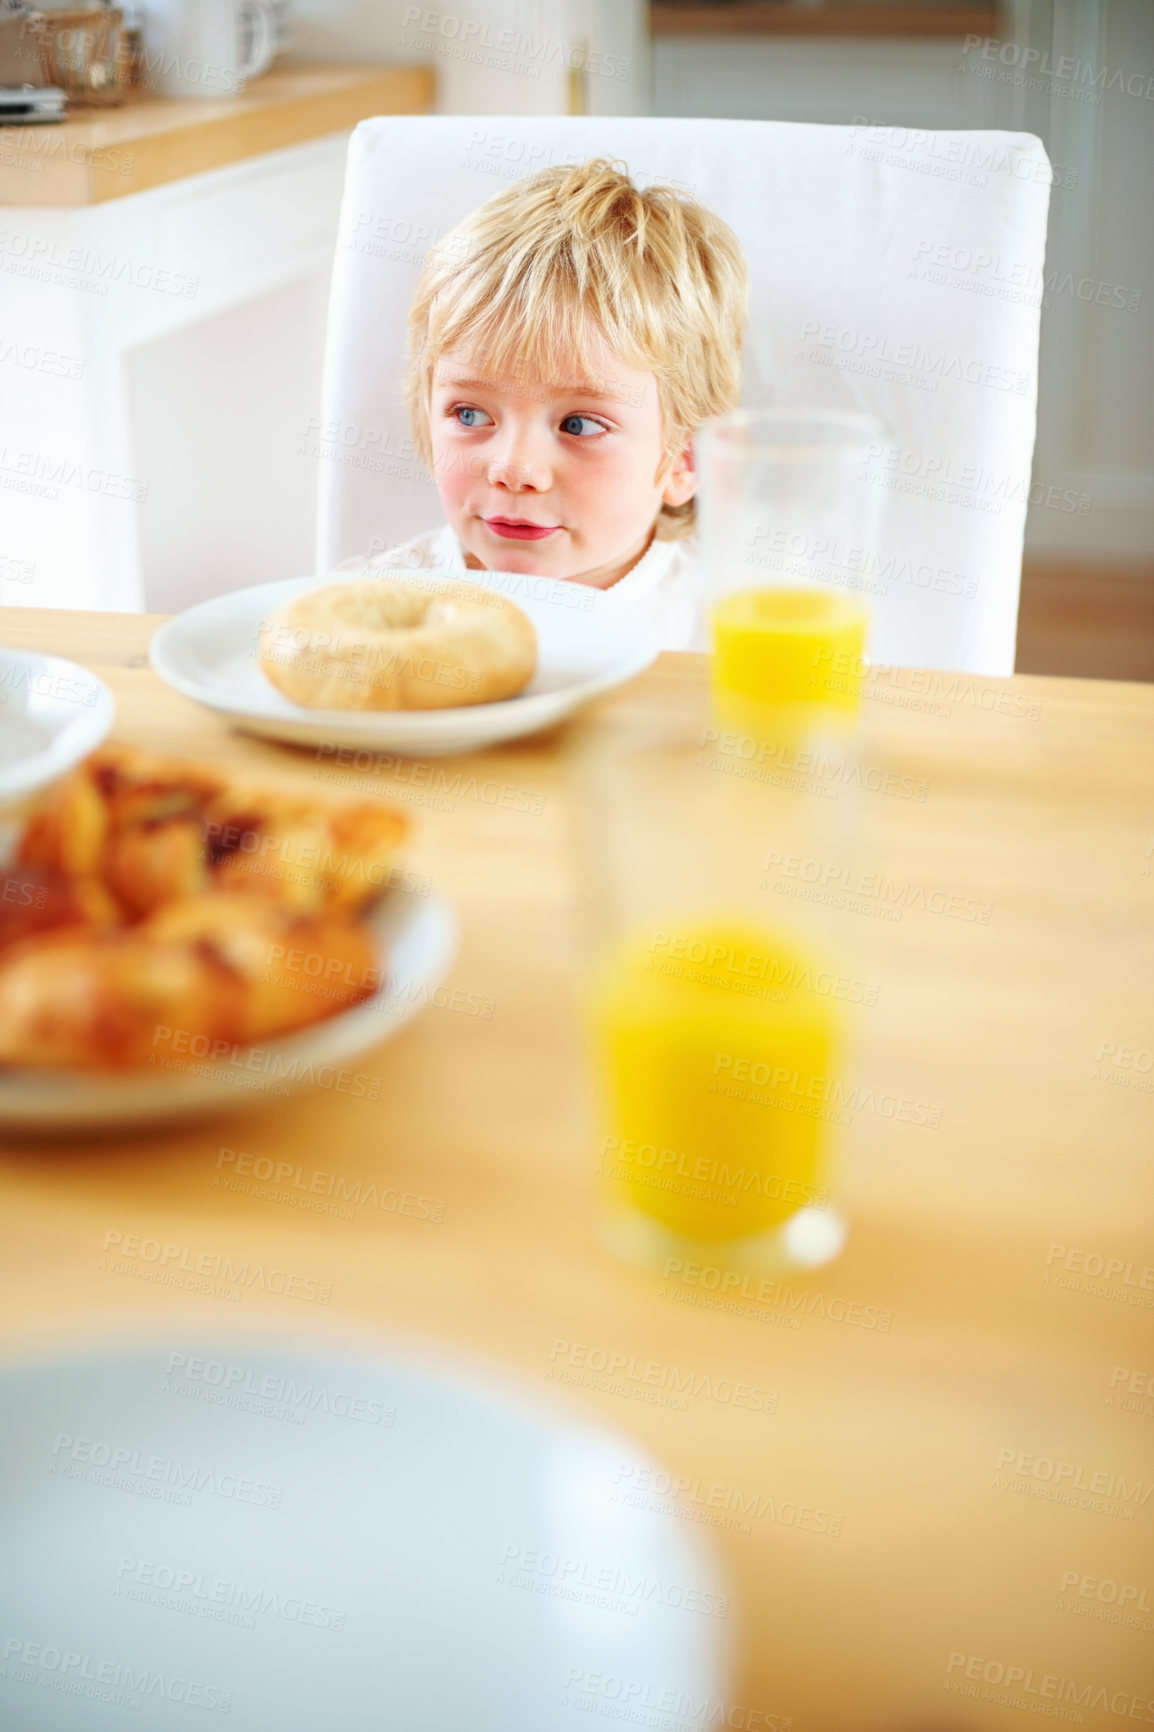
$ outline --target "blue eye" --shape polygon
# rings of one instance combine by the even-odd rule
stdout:
[[[588,437],[603,433],[607,430],[603,424],[589,416],[578,414],[573,414],[564,418],[560,424],[561,431],[579,437]],[[589,432],[582,431],[587,428]]]
[[[473,406],[460,406],[451,411],[461,426],[469,428],[481,426],[485,424],[491,424],[491,418],[482,410]]]

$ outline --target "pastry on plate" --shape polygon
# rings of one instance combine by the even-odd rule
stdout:
[[[407,816],[397,808],[378,801],[322,802],[279,790],[260,790],[231,780],[211,767],[161,758],[120,747],[99,750],[59,785],[32,816],[17,847],[16,862],[72,877],[98,879],[129,919],[143,917],[175,899],[211,889],[242,889],[304,909],[340,908],[352,911],[373,901],[387,883],[399,848],[411,829]]]
[[[0,959],[0,1065],[116,1071],[161,1062],[174,1051],[209,1057],[291,1032],[347,1008],[380,989],[381,963],[371,934],[362,924],[334,916],[302,914],[266,899],[210,892],[174,903],[138,925],[80,934],[65,930],[23,942]]]
[[[384,892],[409,822],[404,814],[378,801],[328,802],[238,784],[213,767],[112,747],[95,753],[39,802],[0,880],[0,967],[0,1065],[117,1072],[162,1061],[170,1051],[217,1053],[287,1034],[345,1010],[382,989],[382,963],[376,938],[363,917]]]

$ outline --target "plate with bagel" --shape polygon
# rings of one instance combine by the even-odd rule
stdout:
[[[151,640],[151,665],[170,686],[252,732],[289,743],[342,745],[414,755],[439,755],[476,750],[554,725],[590,699],[635,676],[655,659],[660,646],[652,622],[609,592],[545,578],[478,570],[460,578],[417,572],[296,578],[247,588],[199,604],[165,623]]]
[[[287,788],[254,788],[214,767],[113,746],[96,751],[39,800],[23,823],[0,838],[0,1130],[64,1132],[111,1129],[272,1101],[308,1084],[375,1099],[374,1084],[355,1061],[409,1021],[439,988],[455,956],[457,925],[453,910],[399,864],[410,818],[384,801],[324,801]]]

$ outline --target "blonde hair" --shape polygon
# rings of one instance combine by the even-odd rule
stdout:
[[[548,380],[567,377],[576,362],[590,378],[589,351],[598,334],[622,365],[656,374],[666,457],[676,456],[702,422],[737,405],[741,384],[741,345],[748,314],[748,270],[740,244],[725,222],[673,186],[636,187],[622,167],[599,157],[583,164],[544,169],[485,202],[432,248],[424,261],[409,317],[409,352],[406,392],[417,448],[425,463],[432,464],[429,410],[434,367],[442,355],[465,343],[482,353],[486,369],[506,377]],[[657,532],[665,540],[689,533],[694,526],[694,501],[661,509]]]

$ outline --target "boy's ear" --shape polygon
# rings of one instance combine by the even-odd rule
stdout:
[[[684,505],[694,496],[696,489],[696,475],[692,441],[688,441],[682,451],[675,456],[667,473],[662,496],[663,504],[673,507]]]

